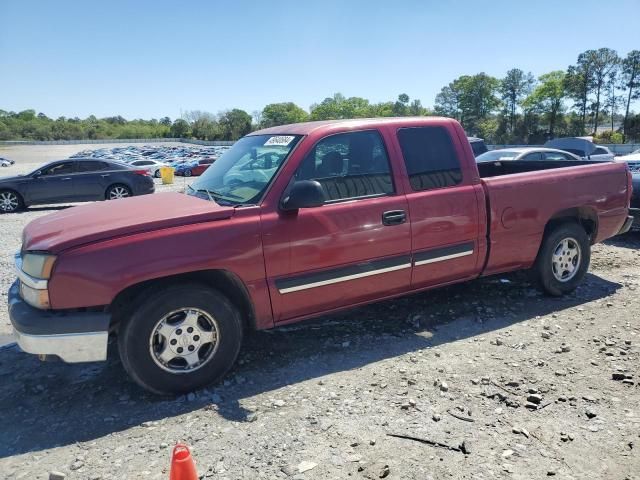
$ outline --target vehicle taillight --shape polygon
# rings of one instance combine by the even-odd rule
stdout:
[[[144,175],[147,176],[151,174],[146,170],[136,170],[133,172],[140,175]]]

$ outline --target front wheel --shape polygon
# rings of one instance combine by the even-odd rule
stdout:
[[[154,177],[156,178],[160,178],[161,177],[161,173],[160,169],[157,169],[154,173]]]
[[[20,210],[24,208],[24,202],[19,194],[11,190],[0,190],[0,213],[12,213]]]
[[[220,379],[233,365],[240,349],[243,333],[241,316],[237,308],[222,294],[203,285],[193,284],[168,287],[146,296],[128,319],[123,320],[118,335],[118,347],[123,366],[135,382],[149,391],[160,394],[174,394],[187,392],[203,387]]]
[[[191,177],[192,175],[192,171],[189,169],[188,169],[184,171],[183,175],[186,177]]]
[[[571,222],[557,225],[546,234],[539,252],[534,269],[537,278],[543,290],[550,295],[559,296],[572,292],[580,284],[588,269],[590,261],[590,240],[583,227],[577,223]]]

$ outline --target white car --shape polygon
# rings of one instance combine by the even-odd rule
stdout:
[[[558,149],[569,152],[580,157],[585,160],[598,161],[614,161],[614,154],[606,147],[600,145],[596,145],[587,138],[579,137],[566,137],[564,138],[559,138],[548,141],[544,144],[545,147]]]
[[[615,162],[623,162],[627,163],[630,169],[634,172],[640,171],[640,149],[634,151],[630,154],[615,157]]]
[[[143,169],[148,171],[152,176],[156,178],[160,178],[161,174],[160,173],[160,167],[167,166],[165,163],[159,162],[155,160],[149,159],[144,159],[142,160],[135,160],[128,163],[129,165]]]
[[[15,162],[12,160],[7,159],[2,157],[0,157],[0,166],[3,167],[8,167],[14,164]]]
[[[476,157],[477,162],[515,161],[519,160],[530,161],[581,161],[581,158],[571,153],[562,150],[539,147],[521,147],[519,148],[508,148],[489,151]]]

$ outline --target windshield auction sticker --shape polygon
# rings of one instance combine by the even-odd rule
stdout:
[[[296,136],[273,136],[268,139],[264,144],[264,146],[286,146],[290,144]]]

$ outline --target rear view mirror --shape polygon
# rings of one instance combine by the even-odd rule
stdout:
[[[314,180],[302,180],[294,183],[289,192],[283,199],[281,203],[281,208],[288,211],[297,210],[301,208],[308,208],[322,206],[325,201],[325,196],[320,183]]]

